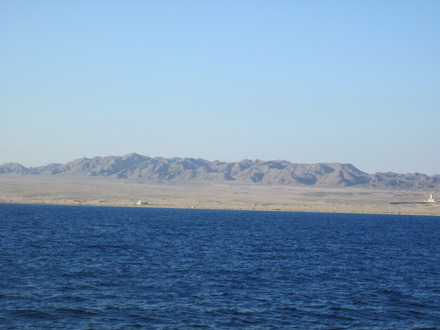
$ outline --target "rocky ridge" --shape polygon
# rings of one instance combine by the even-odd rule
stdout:
[[[339,187],[350,186],[383,189],[423,189],[435,190],[440,189],[440,175],[430,176],[418,173],[402,174],[389,172],[369,174],[362,171],[350,164],[336,163],[298,164],[280,160],[276,161],[244,160],[237,162],[208,161],[203,159],[185,158],[165,158],[157,157],[153,158],[133,153],[123,156],[114,156],[87,158],[82,158],[63,164],[51,164],[39,167],[27,168],[17,163],[7,163],[0,166],[0,175],[31,175],[64,176],[107,177],[139,182],[152,183],[225,183],[248,184]]]

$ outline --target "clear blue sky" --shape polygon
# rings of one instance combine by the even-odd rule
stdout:
[[[203,158],[209,160],[238,161],[243,159],[284,160],[301,163],[332,162],[348,162],[367,172],[418,172],[440,175],[440,1],[436,0],[349,0],[345,1],[311,0],[197,0],[152,1],[130,0],[67,0],[0,0],[0,163],[18,162],[26,166],[36,166],[55,162],[62,163],[84,156],[123,155],[132,152],[150,156]]]

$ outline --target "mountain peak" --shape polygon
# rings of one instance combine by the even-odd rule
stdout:
[[[314,186],[338,187],[349,186],[384,189],[440,189],[440,176],[430,177],[420,173],[408,174],[384,173],[367,174],[349,163],[326,163],[304,164],[292,163],[284,160],[270,161],[244,159],[238,162],[207,161],[203,159],[187,158],[164,158],[160,157],[152,158],[134,153],[130,153],[123,156],[112,156],[88,158],[84,157],[64,164],[51,164],[35,168],[27,168],[17,163],[8,163],[0,166],[0,174],[23,175],[51,175],[105,177],[111,177],[135,182],[156,183],[226,183],[276,185]]]
[[[9,162],[11,163],[6,163],[2,165],[0,165],[0,174],[22,174],[20,175],[26,174],[30,174],[33,172],[29,169],[28,169],[20,164],[15,162]]]

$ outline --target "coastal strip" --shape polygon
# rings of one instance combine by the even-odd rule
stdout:
[[[349,213],[432,215],[440,216],[440,203],[412,202],[426,199],[426,192],[417,191],[381,190],[371,190],[345,187],[339,188],[247,185],[156,185],[95,179],[91,180],[84,180],[60,179],[18,176],[11,177],[1,176],[0,181],[0,203],[48,204],[59,205],[81,205],[168,208],[248,210],[310,212]]]

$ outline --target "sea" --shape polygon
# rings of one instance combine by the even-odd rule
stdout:
[[[373,328],[388,329],[440,329],[440,217],[423,216],[211,210],[32,205],[1,204],[0,212],[0,327],[7,329],[128,329],[136,328],[157,329],[315,329]]]

